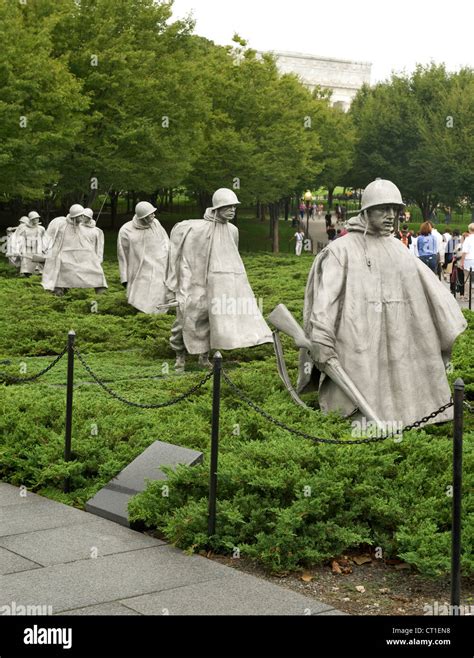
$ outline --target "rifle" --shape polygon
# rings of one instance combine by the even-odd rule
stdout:
[[[337,357],[333,357],[323,364],[316,363],[318,369],[325,373],[333,382],[337,384],[340,388],[366,418],[375,421],[382,429],[386,425],[380,421],[373,410],[342,367]],[[285,305],[280,304],[268,315],[268,320],[279,330],[293,338],[297,347],[311,351],[312,346],[310,341],[307,337],[302,328],[297,322]]]

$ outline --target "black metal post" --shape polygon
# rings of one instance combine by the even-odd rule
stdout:
[[[454,423],[453,446],[453,495],[452,518],[452,545],[451,578],[451,614],[456,614],[460,601],[461,579],[460,563],[461,553],[461,513],[462,491],[462,458],[463,424],[464,384],[463,380],[459,378],[454,382]]]
[[[213,362],[213,393],[212,416],[211,443],[210,477],[209,494],[208,521],[208,539],[215,534],[216,522],[217,475],[218,465],[219,418],[220,416],[220,391],[222,360],[222,356],[220,352],[215,352]]]
[[[68,334],[68,348],[67,352],[68,356],[67,369],[67,382],[66,405],[65,447],[64,457],[65,461],[71,461],[71,448],[72,426],[73,400],[74,370],[74,346],[76,334],[72,329]],[[68,493],[70,489],[70,482],[69,478],[66,478],[64,484],[64,492]]]
[[[469,310],[472,310],[472,272],[473,272],[472,268],[470,268],[469,273]]]

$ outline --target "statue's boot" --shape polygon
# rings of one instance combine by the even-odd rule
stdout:
[[[199,366],[203,368],[212,369],[213,367],[212,363],[210,362],[208,356],[209,354],[210,353],[206,352],[199,355],[198,364]]]
[[[175,371],[180,373],[185,371],[185,367],[186,353],[184,352],[177,352],[176,355],[175,367]]]

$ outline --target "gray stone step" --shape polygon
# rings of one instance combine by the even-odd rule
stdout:
[[[86,503],[85,510],[90,513],[97,515],[125,526],[129,528],[128,515],[128,503],[131,497],[146,489],[146,480],[167,480],[166,474],[160,469],[164,466],[173,467],[182,464],[191,466],[202,462],[203,453],[160,441],[156,441],[125,468],[92,498]]]

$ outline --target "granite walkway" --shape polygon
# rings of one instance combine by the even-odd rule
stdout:
[[[3,614],[19,614],[20,606],[43,606],[41,614],[66,615],[339,615],[345,614],[314,599],[196,555],[188,555],[158,539],[134,531],[93,515],[28,492],[26,496],[18,487],[0,482],[0,609]]]

